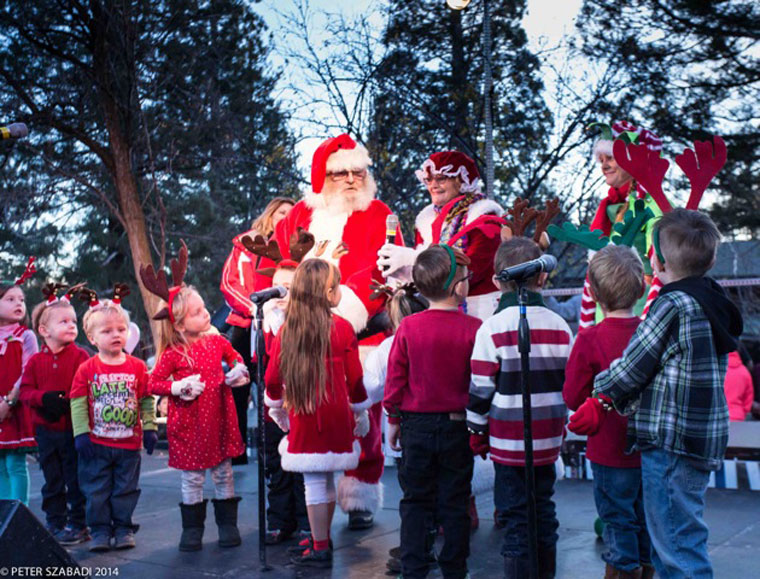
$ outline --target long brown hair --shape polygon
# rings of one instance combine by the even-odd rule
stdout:
[[[250,229],[267,238],[274,232],[273,218],[274,213],[284,204],[295,205],[295,201],[286,197],[274,197],[269,203],[259,217],[254,220]]]
[[[281,330],[280,372],[284,386],[285,405],[296,413],[313,414],[326,395],[327,361],[331,354],[330,341],[332,323],[331,306],[327,296],[327,288],[337,288],[340,282],[339,270],[328,262],[318,259],[309,259],[302,262],[296,270],[291,286],[286,320]]]

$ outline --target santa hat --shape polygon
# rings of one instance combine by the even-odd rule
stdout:
[[[627,144],[638,144],[645,145],[650,151],[662,151],[662,140],[654,133],[648,129],[640,128],[625,120],[619,120],[614,122],[611,126],[603,123],[595,122],[590,124],[586,130],[599,130],[601,134],[600,138],[595,144],[593,150],[593,158],[598,159],[599,155],[604,154],[613,157],[613,140],[621,140]]]
[[[365,169],[371,165],[371,161],[367,149],[353,140],[348,134],[344,133],[336,137],[327,139],[318,147],[313,156],[311,174],[312,191],[319,194],[322,190],[327,173],[345,170],[358,170]]]
[[[474,160],[465,154],[458,151],[443,151],[432,154],[415,173],[420,182],[424,183],[425,179],[433,176],[440,175],[452,178],[459,177],[462,183],[460,190],[461,193],[473,193],[480,192],[480,175]]]

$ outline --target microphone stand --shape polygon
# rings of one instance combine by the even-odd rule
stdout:
[[[518,350],[521,355],[521,381],[524,433],[526,503],[528,527],[528,540],[530,579],[538,579],[537,532],[537,522],[535,488],[535,481],[533,459],[532,410],[531,406],[530,365],[529,355],[531,346],[530,331],[527,317],[528,291],[523,282],[515,280],[518,290],[519,319],[518,334]]]
[[[266,508],[265,477],[266,459],[265,452],[266,436],[265,432],[264,377],[264,371],[265,349],[263,331],[263,304],[259,304],[256,309],[255,322],[255,351],[257,362],[257,408],[258,426],[257,449],[258,483],[258,514],[259,536],[259,553],[260,571],[267,571],[272,569],[267,563],[266,552]]]

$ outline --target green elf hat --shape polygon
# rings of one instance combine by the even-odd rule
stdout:
[[[662,151],[662,140],[654,133],[648,129],[640,128],[625,120],[618,120],[609,125],[605,123],[597,122],[593,122],[586,127],[587,132],[598,131],[600,134],[600,139],[594,144],[593,155],[594,159],[598,159],[599,155],[603,154],[613,157],[613,141],[620,140],[626,144],[642,144],[652,151]]]

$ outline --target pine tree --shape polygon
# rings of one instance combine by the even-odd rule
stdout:
[[[583,50],[591,58],[604,59],[627,80],[627,89],[618,94],[616,105],[639,123],[652,129],[666,139],[666,151],[671,159],[693,140],[705,140],[712,134],[724,135],[729,151],[729,160],[713,185],[721,200],[710,211],[723,231],[741,230],[756,235],[760,230],[760,204],[756,176],[760,170],[760,132],[756,129],[760,114],[760,68],[756,48],[760,33],[760,10],[756,1],[634,0],[624,3],[607,0],[585,0],[578,25],[584,38]]]
[[[0,238],[0,250],[20,256],[30,250],[59,263],[67,277],[74,281],[84,278],[95,287],[106,288],[116,281],[131,281],[135,292],[139,263],[163,262],[184,237],[191,252],[189,278],[213,305],[222,302],[216,288],[232,236],[245,229],[272,196],[296,194],[299,178],[295,173],[294,139],[287,129],[287,118],[272,95],[277,75],[268,65],[265,23],[242,0],[74,1],[63,4],[49,0],[30,2],[4,1],[0,9],[0,72],[5,81],[0,89],[0,107],[4,117],[27,122],[33,131],[27,140],[3,151],[6,226]],[[143,290],[141,299],[147,312],[155,311],[155,299]]]

